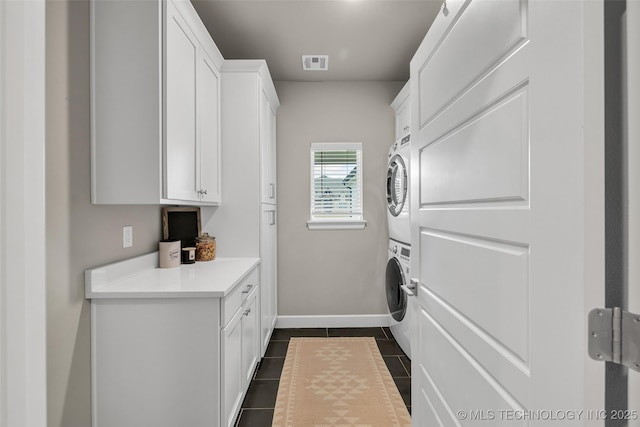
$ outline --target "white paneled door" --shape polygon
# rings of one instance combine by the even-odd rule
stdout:
[[[604,296],[603,223],[601,81],[602,58],[599,37],[602,31],[601,2],[502,0],[447,0],[411,63],[412,165],[412,272],[419,282],[418,344],[412,345],[413,375],[413,414],[415,426],[452,426],[485,424],[495,426],[602,425],[604,365],[587,358],[585,313]]]

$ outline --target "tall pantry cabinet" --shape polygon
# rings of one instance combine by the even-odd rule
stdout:
[[[263,355],[276,322],[277,310],[277,224],[276,169],[276,112],[280,104],[266,62],[262,60],[225,60],[221,75],[222,153],[224,160],[222,164],[222,191],[225,195],[225,202],[215,210],[212,220],[212,228],[216,235],[218,255],[227,257],[248,256],[261,258],[260,271],[261,275],[260,298],[261,351]]]

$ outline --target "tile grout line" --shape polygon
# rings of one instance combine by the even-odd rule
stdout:
[[[238,427],[241,419],[242,418],[242,414],[244,410],[242,407],[241,407],[239,412],[234,423],[234,427]]]
[[[387,340],[390,340],[390,338],[387,334],[387,333],[384,328],[385,327],[381,327],[383,333]]]
[[[410,374],[409,370],[402,359],[402,356],[398,356],[400,362],[408,376],[411,377],[411,372]]]
[[[242,411],[262,410],[272,410],[276,408],[272,407],[263,407],[265,408],[259,407],[261,408],[242,408]]]

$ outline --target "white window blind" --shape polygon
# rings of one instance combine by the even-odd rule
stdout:
[[[358,224],[356,228],[364,228],[362,193],[362,143],[311,143],[311,219],[308,224],[310,229],[319,224],[329,225],[326,227],[321,226],[317,228],[353,228],[354,223]]]

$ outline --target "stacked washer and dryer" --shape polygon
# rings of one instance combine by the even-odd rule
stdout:
[[[409,197],[410,127],[409,84],[408,81],[391,105],[396,110],[396,142],[390,146],[386,182],[387,210],[389,236],[388,259],[386,269],[386,294],[389,311],[392,319],[390,329],[396,340],[407,356],[411,357],[411,339],[416,309],[416,304],[410,280],[411,231]]]

